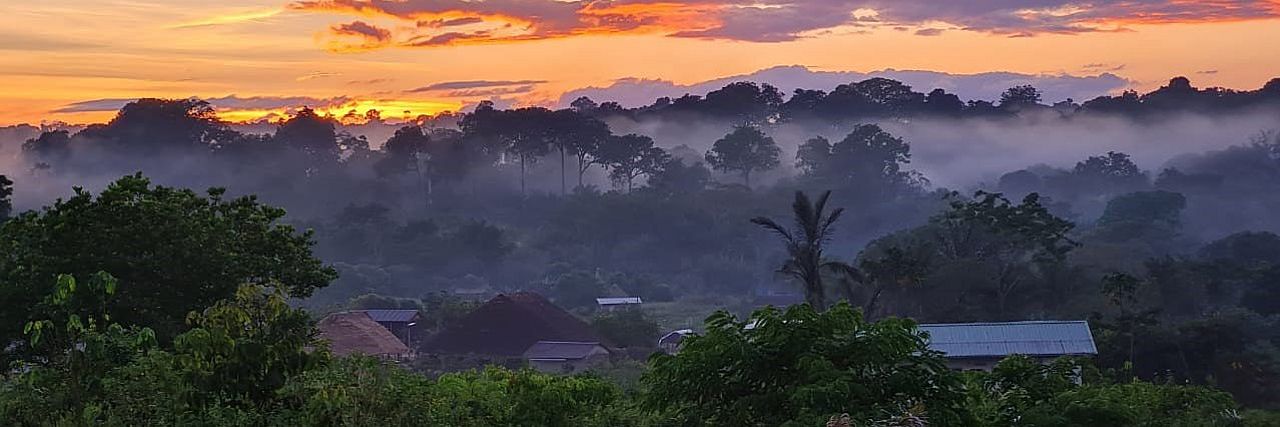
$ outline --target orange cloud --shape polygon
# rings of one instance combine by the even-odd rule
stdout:
[[[807,37],[818,31],[846,26],[857,27],[889,26],[915,30],[918,35],[936,35],[945,29],[935,27],[939,23],[950,24],[957,29],[1013,36],[1129,31],[1128,25],[1200,22],[1227,22],[1280,18],[1280,0],[1045,0],[1030,2],[1023,0],[992,0],[979,2],[922,0],[757,0],[753,2],[731,0],[301,0],[288,6],[296,10],[387,17],[415,22],[396,43],[376,44],[371,47],[391,45],[419,47],[523,41],[594,34],[658,34],[675,37],[772,42],[789,41]]]
[[[328,31],[325,43],[328,50],[335,52],[346,52],[372,50],[390,45],[393,39],[391,31],[362,21],[355,21],[350,23],[331,26]]]

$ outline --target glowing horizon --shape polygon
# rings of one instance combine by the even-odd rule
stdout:
[[[1000,71],[1039,75],[1095,76],[1111,72],[1131,82],[1125,87],[1149,91],[1175,76],[1189,76],[1197,86],[1254,89],[1280,74],[1280,56],[1257,49],[1230,48],[1245,40],[1280,40],[1280,0],[1190,2],[1177,0],[1085,4],[1066,0],[1036,9],[963,3],[927,4],[921,0],[890,2],[866,0],[763,1],[747,4],[722,0],[515,1],[405,0],[230,0],[213,4],[191,0],[53,0],[38,2],[9,2],[0,10],[0,125],[49,121],[85,123],[109,121],[119,100],[151,97],[224,99],[218,114],[229,121],[255,121],[278,116],[303,105],[336,116],[376,109],[391,118],[454,111],[488,98],[516,105],[553,105],[567,91],[633,78],[689,84],[785,65],[801,65],[824,71],[924,70],[960,74]]]

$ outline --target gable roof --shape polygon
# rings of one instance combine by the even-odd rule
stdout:
[[[539,341],[588,342],[602,342],[601,338],[585,322],[557,307],[539,294],[528,292],[522,292],[509,295],[500,294],[477,308],[465,317],[429,339],[423,346],[430,352],[442,354],[475,354],[499,356],[521,357],[527,349]]]
[[[418,310],[386,309],[371,309],[369,310],[358,310],[365,313],[372,319],[377,322],[413,322],[419,315]]]
[[[527,349],[523,355],[526,359],[535,360],[578,360],[586,358],[596,351],[597,348],[603,349],[599,342],[573,342],[551,341],[538,341]]]
[[[1032,356],[1092,355],[1098,352],[1086,321],[1024,321],[1018,322],[954,323],[934,324],[920,324],[919,329],[929,333],[929,348],[942,352],[949,358],[982,357],[1002,357],[1017,354]]]
[[[408,355],[410,351],[398,338],[363,312],[342,312],[329,315],[316,324],[321,337],[329,341],[331,351],[335,354],[341,356],[357,353],[374,356],[384,356],[399,357]]]
[[[604,297],[602,298],[596,298],[598,305],[619,305],[642,304],[642,301],[640,297]]]

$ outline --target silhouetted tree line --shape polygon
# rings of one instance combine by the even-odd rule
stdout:
[[[1041,113],[1055,113],[1064,117],[1080,114],[1120,115],[1137,118],[1158,116],[1174,112],[1229,113],[1251,108],[1280,106],[1280,79],[1272,79],[1261,88],[1254,90],[1238,90],[1216,87],[1202,89],[1193,87],[1186,77],[1177,77],[1158,89],[1145,94],[1130,90],[1116,96],[1102,96],[1079,103],[1072,99],[1062,100],[1046,105],[1039,90],[1029,85],[1014,86],[1003,92],[998,100],[964,100],[942,89],[934,89],[926,93],[917,92],[909,85],[887,78],[876,78],[840,85],[831,90],[797,89],[788,97],[773,85],[750,82],[736,82],[702,96],[689,94],[673,99],[664,96],[648,106],[625,108],[613,102],[598,103],[584,96],[571,104],[576,111],[600,117],[623,116],[634,118],[721,118],[745,125],[757,125],[798,121],[817,121],[839,123],[855,123],[862,120],[926,117],[971,118],[996,118]]]

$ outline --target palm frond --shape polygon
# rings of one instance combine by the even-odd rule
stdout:
[[[769,218],[765,217],[757,217],[750,219],[750,222],[760,226],[781,236],[790,246],[795,240],[791,232],[776,222]]]

